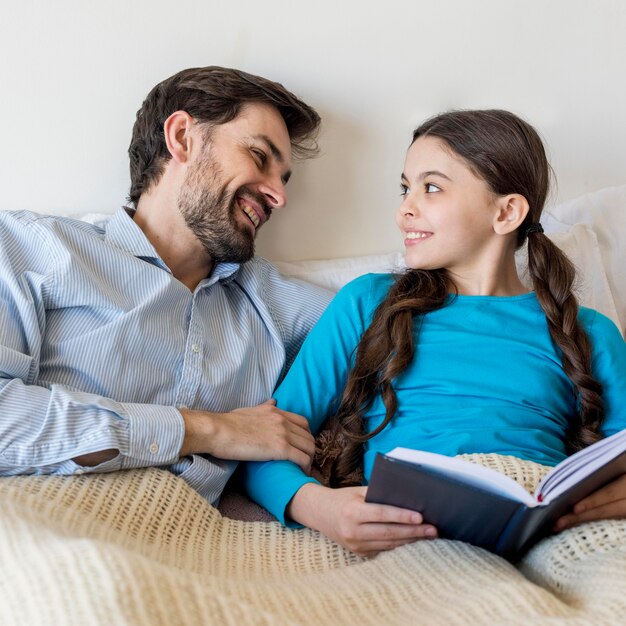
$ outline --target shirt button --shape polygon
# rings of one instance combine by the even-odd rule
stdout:
[[[200,347],[199,345],[194,343],[195,344],[192,344],[191,348],[194,353],[198,353],[200,351]]]
[[[84,470],[79,468],[80,469],[76,469],[74,472],[75,475],[80,475],[84,474]]]
[[[152,443],[149,448],[149,449],[152,454],[156,454],[158,452],[159,448],[158,444],[156,443]]]

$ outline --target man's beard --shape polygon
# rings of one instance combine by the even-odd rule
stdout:
[[[214,262],[229,262],[242,263],[251,259],[254,254],[254,235],[250,228],[241,228],[235,218],[237,207],[236,197],[246,188],[238,189],[235,193],[229,194],[225,186],[221,185],[222,172],[218,164],[208,154],[197,162],[189,172],[178,196],[178,207],[186,223]],[[249,195],[257,195],[245,192]]]

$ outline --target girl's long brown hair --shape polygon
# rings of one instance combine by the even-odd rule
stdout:
[[[431,118],[414,131],[413,140],[428,135],[444,141],[496,195],[521,194],[527,199],[531,209],[518,231],[518,248],[528,239],[528,269],[533,288],[546,317],[552,339],[561,352],[563,369],[574,385],[579,411],[571,417],[565,445],[570,453],[579,450],[600,438],[600,426],[603,418],[602,387],[591,375],[591,343],[578,321],[578,306],[572,291],[575,275],[574,267],[564,254],[541,232],[526,233],[527,226],[539,222],[548,191],[551,171],[542,142],[534,128],[510,112],[498,110],[450,111]],[[355,483],[354,476],[362,462],[364,442],[378,434],[392,420],[397,408],[397,400],[392,381],[406,369],[415,356],[415,325],[422,316],[443,306],[452,286],[445,269],[435,270],[409,270],[399,276],[376,311],[372,323],[365,332],[358,345],[354,367],[350,373],[337,413],[330,421],[332,438],[341,440],[340,451],[330,470],[330,486],[347,486]],[[373,431],[365,434],[363,416],[377,395],[381,394],[386,410],[385,420]]]

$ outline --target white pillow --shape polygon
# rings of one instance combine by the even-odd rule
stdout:
[[[588,224],[596,234],[603,263],[618,315],[618,325],[622,332],[626,332],[626,258],[620,243],[626,239],[626,185],[599,190],[544,210],[542,221],[547,232],[563,232],[569,230],[573,224]]]
[[[576,224],[565,232],[548,234],[549,238],[565,253],[574,265],[577,271],[576,282],[574,288],[579,304],[599,311],[608,317],[621,329],[620,320],[611,289],[609,285],[597,236],[589,226],[582,224]],[[516,260],[522,279],[528,284],[526,275],[527,257],[527,248],[525,244],[517,253]]]
[[[289,277],[296,278],[321,286],[336,292],[347,283],[361,275],[369,273],[390,273],[399,271],[405,268],[403,256],[399,251],[395,253],[323,260],[287,262],[273,262],[281,274]]]
[[[89,213],[77,216],[70,215],[67,217],[74,217],[81,220],[91,224],[95,225],[100,228],[105,228],[106,224],[112,216],[111,214],[99,213]]]
[[[579,304],[598,310],[618,324],[619,319],[607,279],[597,238],[593,230],[584,224],[577,224],[566,232],[547,235],[566,253],[577,269],[578,273],[575,289]],[[273,263],[282,274],[316,284],[335,291],[356,277],[368,273],[385,273],[403,270],[405,266],[402,253],[397,252],[387,254],[324,260],[289,262],[279,262]],[[516,260],[520,273],[524,278],[527,262],[527,249],[525,245],[517,254]]]

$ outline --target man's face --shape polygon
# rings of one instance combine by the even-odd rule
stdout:
[[[285,207],[286,201],[285,186],[291,174],[291,146],[286,126],[278,111],[270,105],[255,103],[245,105],[234,120],[212,128],[200,154],[192,163],[178,195],[179,209],[188,226],[214,261],[245,262],[254,255],[254,240],[258,230],[269,218],[273,209]],[[206,129],[198,128],[199,133],[206,133]]]

